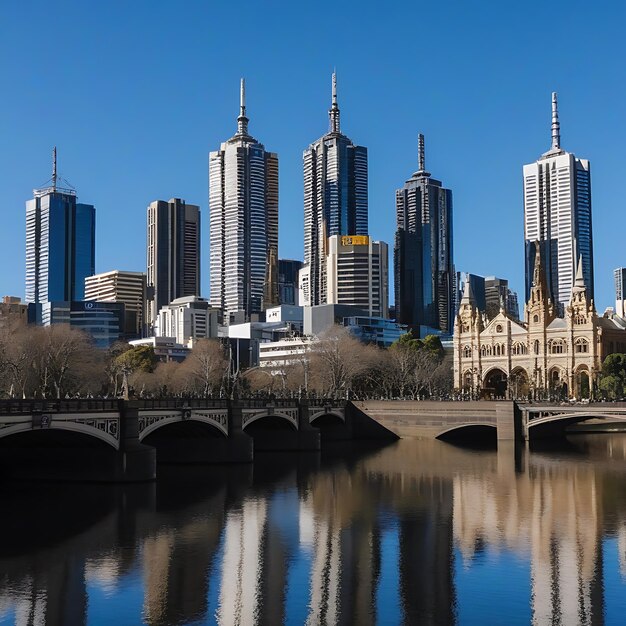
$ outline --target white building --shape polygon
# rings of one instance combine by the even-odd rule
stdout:
[[[327,272],[327,290],[326,303],[331,304],[338,304],[354,306],[366,312],[369,316],[387,318],[389,313],[388,300],[388,245],[381,241],[373,241],[368,235],[346,236],[333,235],[328,240]]]
[[[124,333],[141,336],[144,322],[144,312],[146,297],[146,274],[142,272],[136,272],[114,270],[94,275],[85,278],[85,300],[116,302],[121,302],[125,304],[126,315]]]
[[[161,308],[159,312],[155,328],[155,335],[161,337],[174,337],[177,343],[193,348],[193,340],[207,338],[216,338],[218,334],[218,323],[219,311],[211,306],[206,299],[193,296],[176,299],[168,305]]]
[[[530,295],[534,270],[534,241],[541,241],[543,264],[552,301],[557,305],[559,314],[563,315],[573,289],[578,260],[582,257],[585,283],[587,287],[587,296],[592,299],[594,290],[591,201],[590,164],[588,160],[580,159],[561,148],[556,93],[552,93],[552,144],[550,150],[542,155],[537,162],[523,166],[524,206],[524,224],[526,248],[526,301]]]
[[[175,361],[180,362],[184,360],[191,351],[189,347],[182,345],[176,341],[175,337],[166,337],[149,337],[137,340],[130,341],[129,344],[134,347],[145,345],[152,347],[157,358],[162,361]]]
[[[259,366],[264,367],[279,368],[285,366],[304,362],[305,356],[310,351],[312,343],[315,340],[311,337],[294,337],[259,344]]]
[[[310,283],[311,271],[310,265],[305,265],[299,270],[298,277],[298,304],[302,307],[312,305],[311,287]]]
[[[270,249],[273,248],[278,259],[278,155],[265,150],[264,146],[249,134],[245,103],[245,83],[241,79],[240,110],[237,133],[209,155],[210,255],[210,300],[212,305],[224,311],[225,323],[229,323],[232,315],[249,320],[250,316],[262,311],[264,291]]]

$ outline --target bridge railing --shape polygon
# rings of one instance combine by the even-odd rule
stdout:
[[[14,414],[51,413],[100,412],[118,411],[119,405],[118,399],[9,399],[7,400],[0,400],[0,414]]]
[[[227,408],[230,400],[217,398],[172,398],[150,399],[136,399],[125,401],[118,399],[90,399],[8,399],[0,400],[0,415],[46,413],[116,412],[120,410],[120,403],[124,402],[130,408],[141,410],[180,409],[184,407],[213,409],[218,408]],[[263,409],[269,406],[291,408],[298,406],[300,400],[285,398],[249,398],[236,401],[244,408]],[[310,398],[305,400],[310,407],[319,407],[330,406],[344,408],[348,401],[340,399]]]
[[[162,398],[160,399],[148,399],[132,400],[128,402],[129,406],[140,410],[163,409],[200,408],[226,408],[229,400],[217,398],[170,398],[166,399]]]

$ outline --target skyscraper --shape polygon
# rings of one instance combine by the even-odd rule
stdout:
[[[381,241],[373,241],[369,236],[342,236],[332,235],[328,241],[327,274],[327,304],[343,304],[358,307],[370,316],[387,318],[389,313],[388,300],[388,245]]]
[[[236,312],[243,313],[246,319],[263,309],[264,287],[268,269],[269,251],[274,250],[273,258],[278,259],[278,155],[265,150],[264,146],[249,134],[245,102],[245,84],[242,78],[240,93],[240,109],[236,134],[209,155],[210,261],[210,303],[223,310],[225,322]]]
[[[298,304],[298,278],[299,272],[303,265],[301,261],[288,259],[280,259],[278,263],[279,285],[279,300],[280,304],[294,305]]]
[[[578,260],[582,256],[583,273],[587,290],[587,295],[591,300],[594,291],[591,200],[590,163],[562,149],[560,143],[560,128],[557,103],[557,93],[552,93],[552,144],[550,149],[534,163],[523,166],[524,187],[524,234],[525,238],[526,300],[528,300],[532,284],[535,257],[534,242],[540,240],[542,260],[545,268],[550,297],[557,307],[558,313],[562,315],[570,297],[576,273]]]
[[[304,263],[309,266],[310,296],[312,306],[326,303],[327,278],[326,273],[327,241],[331,235],[368,235],[368,193],[367,148],[354,145],[351,140],[340,132],[340,113],[337,101],[336,73],[332,75],[332,103],[329,111],[330,127],[329,132],[309,146],[303,153],[304,171]]]
[[[146,323],[152,329],[156,321],[159,310],[177,298],[200,295],[200,210],[198,206],[187,204],[182,199],[174,198],[167,202],[159,200],[152,202],[147,208],[147,290]]]
[[[53,172],[50,186],[33,191],[34,198],[26,202],[26,303],[40,303],[56,300],[82,300],[84,296],[84,280],[95,273],[95,208],[91,205],[77,203],[76,191],[68,185],[64,188],[58,186],[56,146],[53,151]]]
[[[441,182],[432,178],[425,168],[424,137],[421,133],[418,137],[418,169],[400,190],[396,190],[396,210],[397,226],[394,255],[396,317],[399,322],[423,333],[433,330],[452,334],[454,320],[455,296],[455,277],[453,261],[452,216],[452,190],[443,188]]]

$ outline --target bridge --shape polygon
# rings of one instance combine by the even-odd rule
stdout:
[[[122,482],[155,479],[157,462],[172,463],[232,463],[251,462],[256,451],[319,451],[324,442],[340,440],[394,438],[393,434],[373,422],[347,402],[341,400],[253,399],[234,401],[221,399],[107,400],[0,400],[0,467],[25,470],[27,475],[45,465],[56,479],[78,479]]]
[[[355,403],[361,411],[400,437],[436,438],[441,439],[467,439],[472,438],[522,442],[536,439],[562,436],[579,424],[594,424],[588,430],[626,430],[626,403],[551,404],[547,403],[529,404],[520,404],[514,401],[461,401],[457,402],[443,401],[364,401]]]

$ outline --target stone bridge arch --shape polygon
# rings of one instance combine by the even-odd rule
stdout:
[[[497,438],[497,428],[496,424],[490,424],[482,422],[470,422],[468,423],[458,424],[445,429],[434,437],[444,441],[464,440],[475,441],[495,442]]]
[[[216,433],[226,437],[229,433],[228,414],[228,409],[200,409],[183,407],[179,409],[161,410],[140,410],[138,417],[139,439],[141,441],[163,428],[179,424],[189,423],[202,424],[212,429]]]
[[[264,409],[243,409],[242,414],[242,430],[245,432],[247,428],[252,426],[261,427],[265,425],[269,428],[273,426],[276,427],[284,426],[296,431],[299,430],[299,411],[298,407],[293,408],[275,407],[270,406]]]
[[[594,419],[599,419],[609,422],[620,422],[626,426],[626,414],[613,414],[609,412],[597,411],[592,411],[586,412],[567,412],[550,414],[537,417],[528,421],[526,426],[527,434],[527,438],[532,439],[544,438],[565,433],[568,426]]]
[[[0,416],[0,440],[20,433],[54,431],[60,431],[71,432],[94,438],[107,444],[115,450],[120,450],[120,421],[119,414],[113,412],[92,414],[80,413],[72,414],[50,413],[39,413],[5,416]]]

